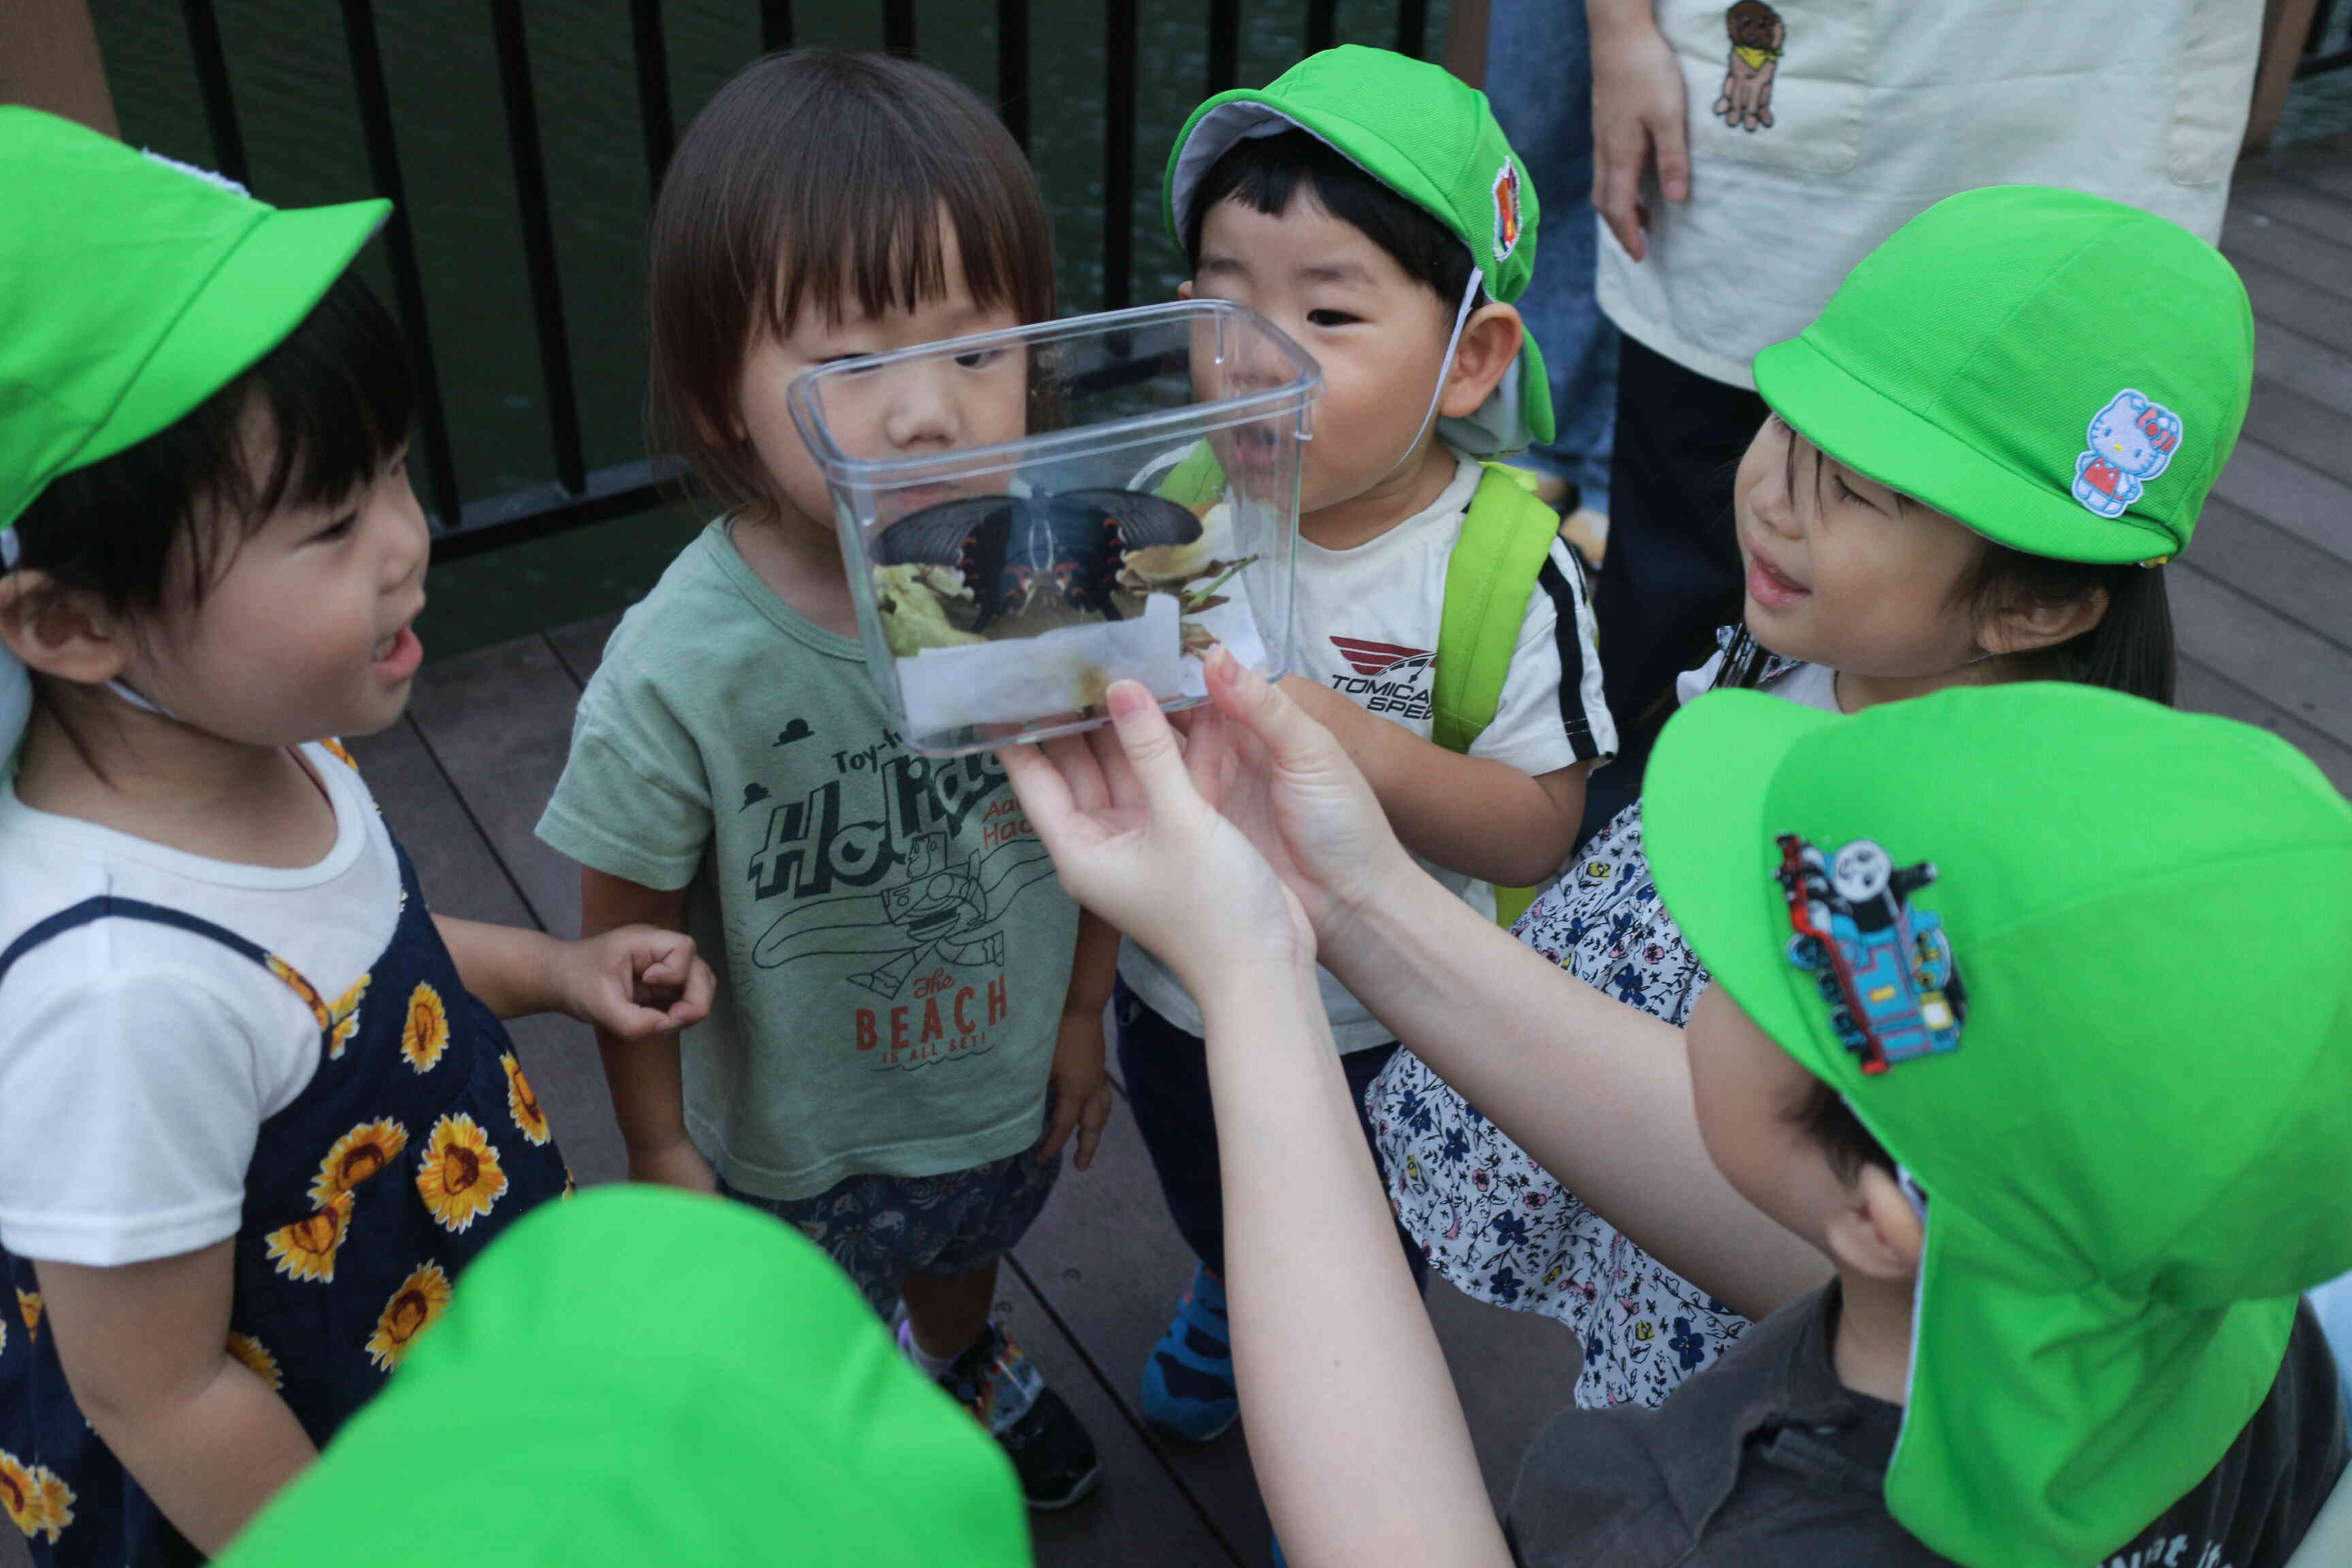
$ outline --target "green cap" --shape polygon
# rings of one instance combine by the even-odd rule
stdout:
[[[600,1189],[527,1216],[477,1260],[457,1284],[451,1304],[379,1394],[330,1444],[319,1463],[273,1502],[221,1560],[224,1568],[305,1567],[359,1551],[375,1564],[635,1568],[666,1563],[726,1568],[782,1563],[869,1568],[1006,1568],[1030,1563],[1025,1511],[1010,1462],[980,1424],[908,1363],[856,1289],[817,1247],[790,1227],[744,1206],[662,1188],[633,1186]]]
[[[2302,1289],[2352,1269],[2352,1200],[2342,1173],[2352,1136],[2352,810],[2308,760],[2273,733],[2093,688],[2042,683],[1949,690],[1840,717],[1748,690],[1703,696],[1666,726],[1644,784],[1644,840],[1661,895],[1717,984],[1802,1067],[1832,1086],[1927,1195],[1907,1409],[1885,1484],[1894,1517],[1931,1549],[1977,1568],[2074,1568],[2102,1560],[2209,1474],[2273,1386]],[[1837,932],[1835,963],[1798,932],[1800,921]]]
[[[1163,185],[1169,231],[1181,247],[1193,191],[1218,160],[1242,140],[1302,129],[1320,139],[1389,188],[1432,214],[1468,247],[1489,299],[1509,304],[1526,289],[1535,265],[1538,205],[1534,186],[1482,94],[1434,64],[1391,52],[1351,44],[1312,54],[1262,89],[1236,89],[1210,98],[1192,114],[1171,148]],[[1499,455],[1552,439],[1555,427],[1548,380],[1533,334],[1524,332],[1519,358],[1485,405],[1467,418],[1441,420],[1439,428],[1452,443],[1475,456]]]
[[[85,127],[28,108],[0,107],[0,530],[7,527],[53,478],[114,455],[177,422],[278,345],[310,311],[391,211],[382,199],[286,212],[252,199],[230,182],[138,152]]]
[[[2242,282],[2216,250],[2168,220],[2103,198],[2038,185],[1977,189],[1940,201],[1889,237],[1854,268],[1819,317],[1796,338],[1765,348],[1753,362],[1758,392],[1797,430],[1843,463],[2021,552],[2078,562],[2158,563],[2186,547],[2206,494],[2231,452],[2247,408],[2252,366],[2252,316]]]

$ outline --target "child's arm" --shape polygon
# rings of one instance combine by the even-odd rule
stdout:
[[[125,1266],[100,1268],[37,1261],[35,1267],[46,1303],[45,1327],[53,1334],[73,1396],[93,1428],[182,1533],[205,1556],[215,1555],[275,1492],[316,1458],[315,1447],[285,1402],[247,1367],[225,1352],[233,1292],[234,1240],[225,1240],[194,1252]]]
[[[707,1192],[715,1191],[714,1174],[688,1139],[685,1127],[678,1037],[675,1030],[631,1038],[598,1026],[596,1037],[614,1111],[626,1146],[629,1178]],[[672,930],[686,923],[688,889],[656,889],[583,866],[582,876],[583,941],[638,923]]]
[[[624,1040],[634,1040],[687,1026],[706,1016],[714,982],[708,965],[696,956],[693,939],[648,921],[596,932],[569,942],[535,931],[436,915],[434,921],[467,990],[501,1019],[550,1011],[564,1013]]]
[[[1280,684],[1300,707],[1335,734],[1370,784],[1404,846],[1435,865],[1505,887],[1529,886],[1552,876],[1574,847],[1582,813],[1589,761],[1533,777],[1498,760],[1455,753],[1360,707],[1317,682],[1293,675]]]
[[[1077,1142],[1071,1162],[1080,1172],[1088,1169],[1113,1105],[1107,1073],[1103,1019],[1116,979],[1119,936],[1116,928],[1081,909],[1071,975],[1057,1034],[1051,1077],[1054,1091],[1052,1118],[1036,1153],[1041,1163],[1051,1160],[1076,1131]]]

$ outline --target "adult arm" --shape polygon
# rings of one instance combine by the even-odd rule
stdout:
[[[712,1172],[688,1139],[685,1126],[678,1035],[674,1028],[630,1038],[599,1026],[595,1035],[615,1116],[625,1140],[630,1180],[662,1183],[707,1193],[716,1189]],[[583,938],[637,924],[674,930],[686,922],[688,889],[656,889],[590,868],[582,868],[582,927]]]
[[[1553,874],[1574,847],[1590,763],[1579,763],[1534,777],[1497,759],[1460,754],[1420,737],[1314,681],[1290,676],[1281,684],[1302,709],[1333,733],[1370,785],[1397,836],[1407,847],[1437,866],[1503,886],[1529,886]]]
[[[317,1449],[285,1402],[257,1374],[226,1352],[233,1275],[233,1239],[192,1252],[120,1267],[98,1268],[36,1261],[35,1268],[45,1300],[44,1329],[53,1333],[72,1394],[93,1428],[182,1533],[206,1556],[216,1554],[274,1493],[314,1458]]]
[[[1189,761],[1222,809],[1266,856],[1314,921],[1321,961],[1409,1047],[1592,1208],[1675,1270],[1750,1317],[1759,1317],[1822,1280],[1828,1267],[1816,1252],[1742,1200],[1713,1165],[1698,1132],[1681,1031],[1601,994],[1515,941],[1421,872],[1389,829],[1376,799],[1335,740],[1285,696],[1226,658],[1209,666],[1214,713],[1193,722]]]
[[[1685,89],[1675,54],[1656,27],[1652,0],[1586,0],[1591,49],[1594,169],[1592,204],[1622,247],[1637,263],[1646,256],[1641,189],[1644,165],[1654,151],[1659,187],[1668,201],[1687,201],[1690,177]]]

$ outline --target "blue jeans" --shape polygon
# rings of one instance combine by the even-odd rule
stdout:
[[[1494,0],[1490,15],[1486,88],[1494,112],[1536,187],[1540,213],[1536,272],[1517,304],[1545,360],[1557,424],[1553,442],[1530,448],[1518,462],[1578,484],[1584,506],[1608,510],[1619,334],[1595,301],[1596,222],[1590,198],[1592,167],[1591,63],[1587,19],[1581,0]]]

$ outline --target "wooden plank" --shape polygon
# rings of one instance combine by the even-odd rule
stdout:
[[[1129,1420],[1118,1401],[1097,1379],[1082,1349],[1071,1341],[1019,1274],[1008,1268],[1000,1273],[994,1316],[1023,1345],[1052,1387],[1058,1391],[1096,1441],[1103,1471],[1098,1491],[1066,1510],[1029,1514],[1034,1559],[1041,1568],[1197,1568],[1236,1562]]]
[[[2181,653],[2242,686],[2340,744],[2352,745],[2352,654],[2284,619],[2259,603],[2182,561],[2171,567],[2168,584]]]
[[[2326,552],[2225,500],[2210,498],[2200,518],[2190,556],[2197,569],[2236,588],[2341,647],[2352,650],[2352,563]]]
[[[1122,1095],[1090,1172],[1067,1172],[1055,1196],[1014,1251],[1025,1275],[1090,1355],[1121,1409],[1134,1415],[1137,1380],[1193,1268],[1194,1261],[1167,1218],[1150,1163]],[[1251,1565],[1270,1563],[1270,1532],[1239,1429],[1198,1447],[1155,1436],[1148,1439],[1222,1533]]]
[[[2249,258],[2240,257],[2231,259],[2247,289],[2257,321],[2258,354],[2261,337],[2277,327],[2294,331],[2344,353],[2352,353],[2352,306],[2338,296]]]
[[[429,906],[439,913],[511,925],[532,924],[521,900],[409,720],[389,731],[352,742],[352,749],[390,825],[415,866]],[[511,1021],[508,1027],[572,1170],[582,1183],[618,1180],[625,1172],[625,1153],[591,1031],[572,1019],[550,1016]]]
[[[2213,487],[2213,493],[2299,536],[2325,552],[2352,562],[2352,484],[2333,479],[2272,449],[2257,438],[2242,437]]]
[[[2221,242],[2222,251],[2233,260],[2242,258],[2256,260],[2341,297],[2352,289],[2352,250],[2302,227],[2257,212],[2233,205],[2226,217]]]
[[[548,632],[545,637],[568,672],[583,688],[601,662],[604,647],[622,617],[622,612],[594,617]]]
[[[2352,795],[2352,748],[2340,745],[2241,685],[2198,662],[2183,658],[2180,668],[2179,704],[2183,710],[2217,714],[2273,731],[2304,752],[2341,791]]]
[[[2258,169],[2232,183],[2229,202],[2231,210],[2247,209],[2295,226],[2340,246],[2352,247],[2352,204],[2305,183]]]
[[[2253,384],[2245,429],[2263,444],[2336,479],[2352,482],[2352,413],[2336,409],[2276,383],[2257,379]]]
[[[2352,348],[2338,351],[2294,328],[2264,323],[2256,332],[2256,374],[2340,411],[2352,412]]]
[[[531,637],[427,667],[418,679],[410,709],[419,731],[479,823],[485,837],[516,880],[537,920],[546,930],[567,937],[578,930],[578,867],[534,837],[533,829],[567,759],[577,686],[543,637]]]

